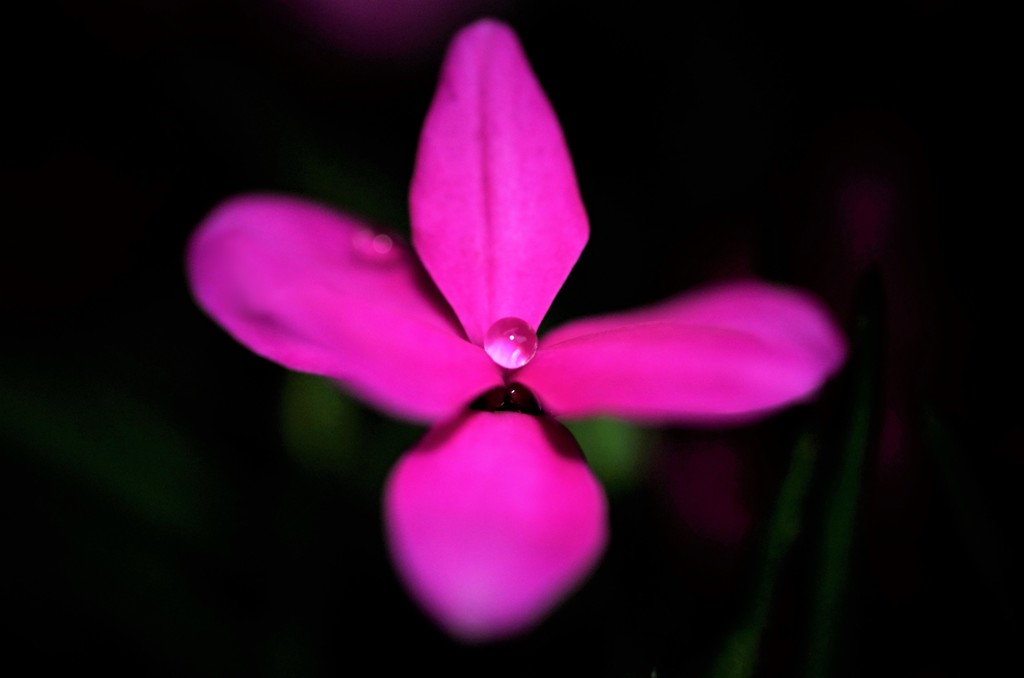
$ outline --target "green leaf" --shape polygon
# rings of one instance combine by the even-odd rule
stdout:
[[[843,634],[842,623],[848,610],[848,594],[851,562],[859,519],[861,494],[868,451],[877,427],[877,420],[883,340],[884,299],[880,279],[870,271],[864,278],[859,299],[860,303],[848,372],[848,417],[843,427],[840,448],[841,456],[823,507],[818,557],[815,569],[817,577],[813,587],[806,661],[804,675],[808,678],[823,678],[834,675],[838,640]]]
[[[341,474],[352,473],[358,464],[355,447],[360,435],[360,413],[357,405],[335,385],[325,378],[306,374],[291,372],[286,376],[281,395],[281,420],[282,434],[287,450],[299,464],[314,472],[324,471]]]
[[[803,511],[814,470],[817,450],[811,434],[805,433],[797,442],[762,544],[749,606],[741,620],[724,641],[710,673],[715,678],[744,678],[754,675],[763,631],[769,613],[782,566],[801,531]]]
[[[36,373],[31,380],[7,377],[0,382],[0,437],[10,452],[18,454],[31,464],[44,465],[59,477],[81,484],[130,512],[181,536],[209,537],[228,492],[207,460],[210,456],[155,406],[121,384],[95,380],[70,383]]]
[[[646,428],[612,418],[596,418],[571,422],[566,424],[580,445],[592,470],[610,492],[624,491],[636,486],[647,468],[650,458],[651,434]]]

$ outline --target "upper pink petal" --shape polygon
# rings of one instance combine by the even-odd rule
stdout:
[[[502,382],[498,369],[481,349],[466,340],[453,316],[407,248],[394,237],[379,236],[358,221],[316,204],[284,196],[252,195],[234,198],[218,206],[202,223],[189,244],[187,258],[188,274],[196,302],[234,337],[255,352],[292,369],[336,378],[366,399],[394,415],[429,422],[464,406],[480,393]]]
[[[389,546],[399,574],[423,609],[453,636],[468,641],[492,640],[529,630],[569,594],[594,567],[607,543],[607,506],[603,490],[589,470],[573,437],[565,428],[550,418],[511,412],[470,412],[433,429],[393,470],[385,489],[384,506]]]
[[[544,336],[534,360],[517,373],[516,380],[531,388],[545,410],[557,416],[579,417],[605,414],[654,422],[713,423],[753,419],[809,397],[841,366],[846,354],[846,341],[824,306],[811,295],[789,288],[757,281],[741,281],[703,289],[644,309],[573,322]]]
[[[556,116],[528,63],[514,31],[493,20],[481,20],[458,33],[447,52],[439,83],[422,131],[410,199],[414,245],[428,271],[456,313],[471,341],[481,345],[489,325],[504,317],[519,317],[536,330],[581,252],[590,233],[587,217],[579,194],[571,159]]]

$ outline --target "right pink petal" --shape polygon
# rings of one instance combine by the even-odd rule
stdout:
[[[566,428],[549,418],[513,412],[484,412],[468,410],[457,418],[432,429],[416,448],[400,459],[387,481],[384,496],[384,511],[391,554],[399,574],[425,612],[456,638],[466,641],[490,641],[525,632],[537,624],[591,573],[606,545],[608,534],[606,496],[586,464],[576,442]]]
[[[451,314],[407,248],[396,239],[374,241],[374,232],[354,219],[309,202],[284,196],[251,195],[234,198],[218,206],[202,223],[188,245],[187,265],[192,291],[199,305],[234,337],[256,353],[292,369],[332,377],[372,403],[394,415],[420,421],[431,421],[463,407],[483,391],[501,383],[500,371],[481,349],[467,341]]]
[[[580,417],[599,415],[620,416],[653,422],[716,423],[750,420],[811,397],[840,366],[846,355],[846,342],[823,306],[810,295],[788,288],[755,281],[742,281],[697,291],[648,308],[571,323],[544,336],[535,358],[515,375],[516,380],[531,388],[543,407],[555,416]]]

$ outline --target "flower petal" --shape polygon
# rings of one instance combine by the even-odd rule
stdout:
[[[253,195],[238,197],[221,204],[205,219],[189,244],[187,263],[192,291],[200,306],[234,337],[255,352],[292,369],[336,378],[366,399],[394,415],[429,422],[464,406],[480,393],[501,383],[500,372],[481,349],[465,340],[455,320],[407,248],[396,239],[376,233],[357,221],[313,203],[283,196]]]
[[[603,490],[589,470],[572,435],[553,419],[511,412],[469,412],[430,431],[418,446],[398,462],[385,487],[384,505],[388,539],[397,570],[423,609],[452,635],[466,641],[486,641],[524,632],[536,624],[590,573],[607,542],[607,506]]]
[[[811,296],[793,289],[756,281],[739,281],[683,295],[645,309],[573,322],[544,336],[535,358],[516,375],[516,380],[532,389],[546,411],[557,416],[580,417],[604,414],[654,422],[713,423],[748,421],[809,397],[841,366],[846,354],[846,342],[822,305]]]
[[[481,20],[460,32],[449,47],[437,90],[422,131],[410,198],[414,245],[425,266],[459,318],[470,340],[481,345],[486,331],[494,321],[506,317],[518,317],[537,329],[588,239],[589,225],[579,194],[571,159],[556,116],[530,67],[514,32],[499,21]]]

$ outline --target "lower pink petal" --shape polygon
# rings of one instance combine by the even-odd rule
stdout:
[[[393,237],[377,234],[356,220],[313,203],[282,196],[253,195],[234,198],[217,207],[200,226],[189,245],[187,260],[189,278],[197,303],[239,341],[258,354],[292,369],[335,378],[359,395],[393,415],[429,422],[464,406],[481,392],[501,383],[500,371],[480,347],[467,342],[456,320],[407,247]]]
[[[401,459],[391,475],[385,489],[384,508],[389,544],[398,572],[423,610],[452,635],[465,641],[488,641],[523,632],[534,626],[590,574],[607,542],[606,500],[603,490],[586,465],[576,442],[566,429],[549,418],[510,412],[470,412],[431,430],[415,449]]]
[[[517,374],[515,379],[533,390],[545,410],[557,416],[580,417],[599,415],[623,416],[653,422],[708,423],[747,421],[812,396],[843,362],[846,352],[846,341],[823,306],[811,296],[789,288],[745,280],[679,296],[653,307],[574,322],[543,336],[536,357]]]

